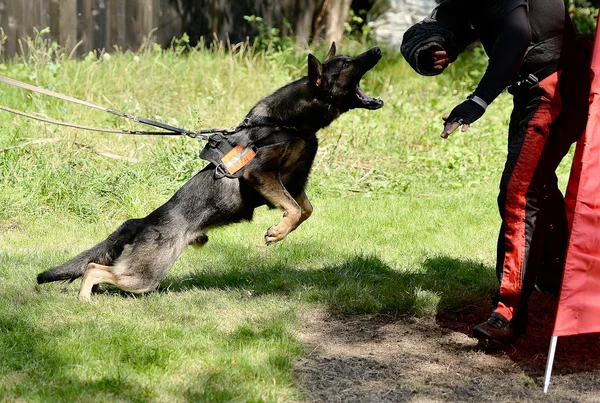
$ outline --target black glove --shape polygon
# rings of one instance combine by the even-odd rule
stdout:
[[[484,114],[485,110],[484,108],[474,101],[470,99],[468,99],[455,107],[451,112],[444,124],[453,123],[458,123],[461,125],[466,124],[470,125],[477,120]]]

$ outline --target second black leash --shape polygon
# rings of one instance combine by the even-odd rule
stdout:
[[[110,129],[96,128],[63,122],[48,118],[44,118],[13,109],[0,105],[0,109],[12,113],[32,119],[48,123],[86,130],[99,132],[141,135],[183,135],[201,140],[207,140],[210,138],[209,134],[222,133],[227,133],[232,131],[228,129],[220,129],[190,130],[173,126],[141,117],[132,115],[100,106],[68,96],[49,90],[6,77],[0,76],[0,82],[20,88],[74,103],[107,112],[111,114],[165,130],[166,131],[144,131],[120,129]]]

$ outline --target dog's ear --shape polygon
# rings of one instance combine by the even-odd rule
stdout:
[[[309,81],[319,89],[326,89],[327,85],[326,78],[325,80],[323,66],[317,58],[313,55],[309,53],[308,60],[308,73]]]
[[[326,57],[324,61],[326,62],[334,56],[335,56],[336,52],[336,47],[335,42],[332,42],[332,44]]]

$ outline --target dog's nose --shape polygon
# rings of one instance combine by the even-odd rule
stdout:
[[[380,48],[378,47],[376,47],[372,49],[372,53],[373,52],[378,55],[382,55],[380,54],[382,53]]]

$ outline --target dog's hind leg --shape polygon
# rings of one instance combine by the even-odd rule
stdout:
[[[151,277],[149,278],[139,274],[115,274],[115,270],[123,271],[123,266],[108,266],[92,263],[90,263],[83,277],[80,289],[79,299],[83,301],[91,301],[91,292],[94,285],[101,283],[110,283],[125,291],[135,293],[142,293],[150,291],[157,287],[159,281]]]
[[[117,286],[117,277],[112,273],[113,267],[91,263],[88,264],[86,272],[84,274],[81,285],[79,295],[79,299],[83,301],[90,301],[92,288],[95,284],[104,283],[110,283]]]

